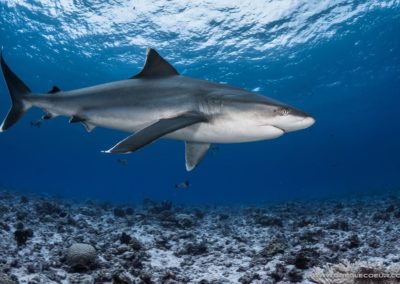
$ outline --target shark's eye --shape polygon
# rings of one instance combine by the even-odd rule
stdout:
[[[286,116],[290,114],[290,112],[289,108],[283,107],[278,110],[278,111],[281,116]]]

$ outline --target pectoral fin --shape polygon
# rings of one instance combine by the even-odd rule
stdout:
[[[128,153],[133,152],[141,148],[159,138],[167,134],[177,130],[191,125],[196,123],[203,122],[207,121],[205,117],[196,113],[188,113],[175,117],[166,119],[162,119],[155,123],[143,129],[121,141],[114,146],[110,149],[103,152],[110,153]]]
[[[185,151],[186,167],[187,171],[190,171],[194,169],[201,161],[204,157],[210,147],[210,143],[206,143],[190,142],[186,141],[185,144]]]

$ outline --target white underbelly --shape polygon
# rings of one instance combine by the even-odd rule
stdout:
[[[166,138],[189,141],[215,143],[238,143],[272,139],[276,138],[284,134],[282,130],[273,126],[258,126],[240,125],[233,123],[220,123],[216,124],[200,123],[195,125],[179,130],[167,135]]]
[[[164,138],[188,141],[214,143],[237,143],[273,139],[278,137],[284,134],[284,131],[276,127],[268,125],[258,126],[251,121],[238,122],[237,120],[230,120],[223,119],[207,123],[198,123],[173,132],[162,137]],[[151,125],[157,121],[151,121],[144,117],[133,119],[113,119],[98,116],[93,118],[92,123],[101,126],[133,133]]]
[[[149,126],[154,123],[160,119],[155,115],[150,114],[148,115],[128,115],[124,116],[119,114],[114,117],[111,113],[111,115],[104,115],[100,114],[100,115],[96,114],[96,115],[90,114],[92,115],[88,115],[90,122],[95,125],[103,127],[112,129],[119,130],[131,133],[139,131],[144,128]]]

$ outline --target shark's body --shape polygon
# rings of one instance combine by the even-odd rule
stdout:
[[[149,49],[145,65],[142,71],[130,79],[64,92],[55,87],[49,94],[33,95],[29,89],[9,68],[1,56],[1,66],[14,104],[0,130],[5,130],[15,123],[29,107],[36,106],[46,111],[45,119],[60,115],[71,117],[70,122],[82,122],[89,131],[98,126],[135,133],[106,152],[115,153],[127,153],[132,152],[161,137],[186,141],[186,166],[189,171],[198,164],[207,151],[211,143],[235,143],[255,141],[276,138],[287,132],[306,128],[314,123],[314,119],[306,113],[266,97],[227,85],[189,78],[181,75],[153,49]]]

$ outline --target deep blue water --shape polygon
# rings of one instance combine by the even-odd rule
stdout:
[[[146,48],[150,46],[155,48],[184,75],[235,85],[285,102],[311,113],[317,120],[316,124],[307,130],[287,134],[278,139],[253,143],[222,145],[210,152],[197,169],[189,173],[184,168],[184,146],[182,142],[161,140],[133,154],[121,156],[101,153],[129,134],[97,127],[90,135],[78,124],[70,125],[66,117],[45,122],[39,129],[29,124],[43,115],[39,109],[30,110],[18,124],[0,136],[0,185],[28,191],[55,194],[67,197],[90,198],[120,202],[140,201],[145,197],[161,200],[166,199],[179,202],[266,202],[303,199],[387,190],[400,186],[400,1],[347,1],[343,0],[255,1],[204,1],[193,3],[179,0],[169,1],[144,1],[114,0],[103,1],[71,0],[49,1],[0,0],[0,43],[9,66],[36,92],[47,92],[54,85],[66,90],[127,78],[138,72],[143,64]],[[11,104],[3,79],[0,83],[0,114],[5,116]],[[191,188],[176,190],[174,185],[185,180],[190,180]],[[128,164],[118,163],[119,158],[128,159]]]

